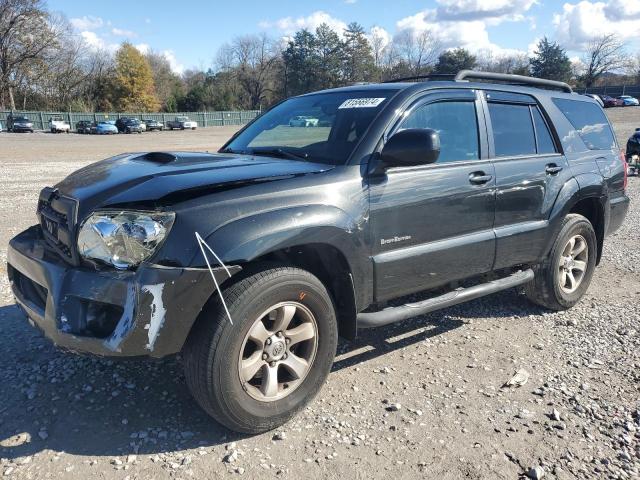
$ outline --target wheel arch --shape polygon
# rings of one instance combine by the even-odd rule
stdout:
[[[597,241],[597,254],[596,261],[598,265],[601,259],[607,219],[606,215],[607,189],[603,177],[595,174],[586,174],[570,179],[562,188],[556,200],[550,216],[549,223],[551,227],[545,253],[547,255],[561,226],[563,218],[572,213],[580,214],[589,220],[595,230]]]

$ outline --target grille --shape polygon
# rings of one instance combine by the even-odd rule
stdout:
[[[47,243],[63,258],[76,266],[78,260],[74,244],[77,208],[77,200],[59,194],[56,189],[46,187],[41,191],[38,206],[38,216],[43,235]]]

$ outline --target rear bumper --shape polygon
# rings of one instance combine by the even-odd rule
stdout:
[[[43,238],[39,227],[31,227],[10,240],[8,252],[8,269],[10,282],[16,301],[34,325],[58,346],[69,350],[107,356],[140,356],[163,357],[180,351],[194,322],[206,302],[216,289],[208,269],[198,268],[173,268],[144,264],[135,271],[98,270],[70,266],[49,248]],[[223,269],[213,269],[218,285],[229,277]],[[241,267],[229,267],[231,274],[237,273]]]
[[[628,212],[630,201],[629,197],[623,194],[614,198],[609,201],[609,220],[606,232],[606,236],[616,231],[622,224]]]

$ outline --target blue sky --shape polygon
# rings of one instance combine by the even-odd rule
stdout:
[[[593,36],[613,32],[623,36],[631,52],[637,50],[640,43],[640,0],[569,0],[565,2],[550,0],[327,0],[316,2],[295,0],[265,1],[246,0],[231,2],[197,0],[171,1],[79,2],[75,0],[48,0],[50,9],[64,14],[70,19],[79,35],[91,46],[112,49],[124,40],[129,40],[143,50],[150,48],[164,53],[177,71],[195,67],[204,68],[211,66],[217,49],[235,36],[265,31],[276,38],[286,36],[303,27],[312,28],[325,21],[339,31],[347,22],[355,21],[389,39],[403,29],[417,32],[429,30],[444,48],[463,46],[473,51],[488,52],[499,55],[515,51],[530,52],[536,41],[544,35],[559,41],[568,49],[571,56],[578,57]]]

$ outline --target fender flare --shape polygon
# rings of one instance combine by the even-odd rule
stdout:
[[[333,206],[312,204],[288,207],[260,213],[237,219],[217,227],[212,231],[201,236],[226,265],[245,264],[271,253],[289,248],[321,244],[335,248],[344,257],[351,277],[348,281],[353,283],[354,309],[358,306],[368,304],[371,293],[372,266],[370,262],[363,227],[366,219],[356,220],[346,212]],[[205,264],[200,250],[194,252],[190,265],[197,266]]]
[[[566,182],[561,189],[555,201],[549,217],[549,235],[545,247],[544,252],[546,256],[550,250],[556,237],[559,232],[562,220],[574,207],[580,201],[590,198],[598,200],[602,217],[602,228],[598,228],[598,225],[594,225],[598,238],[598,242],[601,244],[603,237],[602,233],[598,235],[598,230],[606,231],[606,226],[609,219],[609,209],[606,208],[608,191],[605,180],[602,176],[592,173],[587,173],[574,176]],[[599,263],[602,251],[601,247],[598,252],[598,261]]]

